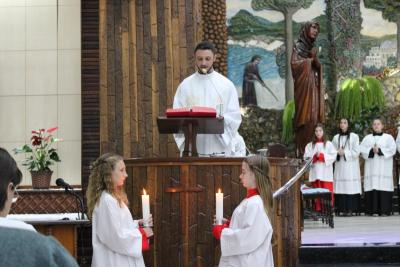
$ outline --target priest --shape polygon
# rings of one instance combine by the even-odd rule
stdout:
[[[241,123],[241,116],[237,92],[235,87],[231,81],[213,69],[213,64],[216,58],[216,50],[214,45],[206,40],[197,45],[194,52],[197,71],[188,77],[178,86],[174,99],[173,108],[184,108],[198,106],[216,108],[224,118],[224,134],[197,134],[197,149],[200,156],[219,155],[232,156],[236,156],[235,150],[238,138],[238,129]],[[182,154],[184,147],[184,138],[183,134],[174,134],[175,140],[179,149]]]
[[[393,180],[393,157],[396,152],[396,144],[394,138],[390,135],[383,132],[383,122],[381,118],[377,118],[373,120],[373,133],[366,136],[361,143],[360,150],[362,155],[365,160],[364,171],[365,210],[366,215],[372,215],[376,214],[386,216],[391,214],[392,210],[392,197],[394,189]]]

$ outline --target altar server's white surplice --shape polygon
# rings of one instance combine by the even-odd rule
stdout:
[[[248,267],[252,266],[263,267],[274,267],[271,241],[273,230],[271,224],[265,211],[261,197],[258,194],[249,198],[244,199],[235,210],[232,216],[229,228],[226,228],[222,230],[220,242],[221,242],[221,258],[219,267],[226,267],[230,266],[239,267]]]
[[[361,154],[365,160],[364,171],[364,191],[370,191],[374,190],[385,191],[394,191],[393,180],[393,157],[396,152],[396,144],[394,139],[391,135],[383,133],[381,136],[377,135],[370,134],[366,136],[363,140],[360,145]],[[383,155],[375,154],[373,158],[369,158],[371,149],[373,148],[375,144],[381,149]]]
[[[92,266],[101,267],[123,267],[127,266],[134,267],[145,267],[142,253],[142,235],[138,228],[138,223],[132,219],[131,213],[124,203],[121,208],[117,200],[110,194],[103,191],[99,201],[95,208],[93,213],[92,230],[93,257],[92,262]]]
[[[359,138],[357,134],[353,133],[349,133],[349,135],[335,135],[332,142],[337,150],[343,148],[344,152],[344,156],[340,156],[339,161],[335,161],[334,180],[334,193],[339,194],[361,194],[361,181],[360,172],[359,157],[360,153],[359,142]]]

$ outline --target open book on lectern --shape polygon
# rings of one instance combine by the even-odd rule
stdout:
[[[208,107],[204,107],[194,106],[196,107],[186,108],[170,108],[166,110],[166,117],[212,117],[216,117],[216,109]]]

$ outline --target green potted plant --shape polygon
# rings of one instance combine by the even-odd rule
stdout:
[[[59,128],[57,127],[46,129],[32,130],[31,144],[26,144],[20,148],[15,148],[14,150],[15,154],[24,153],[28,155],[23,164],[30,171],[32,178],[32,187],[35,189],[48,189],[50,185],[51,177],[53,172],[49,167],[56,162],[60,162],[58,154],[56,150],[57,149],[52,146],[57,142],[61,140],[53,136],[53,132]]]

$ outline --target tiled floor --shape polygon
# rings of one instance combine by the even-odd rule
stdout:
[[[396,245],[396,243],[400,245],[400,217],[398,213],[394,215],[386,217],[357,216],[351,217],[334,217],[334,223],[335,227],[332,229],[325,224],[319,221],[315,221],[305,220],[304,225],[304,230],[302,233],[302,245],[321,244],[334,244],[337,246],[346,245],[344,246],[358,245],[371,245],[375,244],[384,245]],[[312,266],[321,266],[319,265],[309,265]],[[361,265],[365,267],[370,265]],[[351,265],[352,267],[356,267],[355,265]],[[331,265],[334,266],[340,266],[338,265]]]

